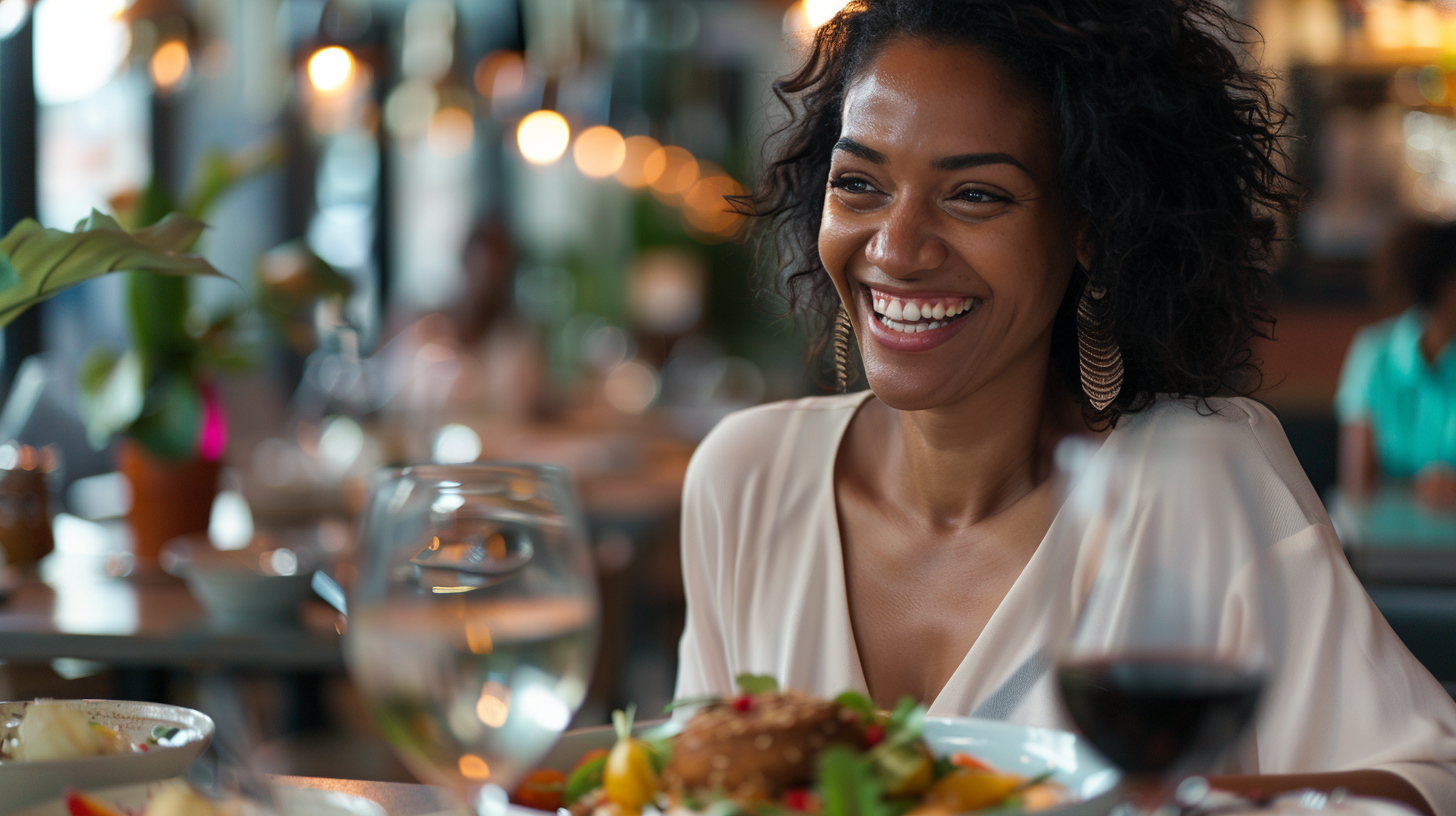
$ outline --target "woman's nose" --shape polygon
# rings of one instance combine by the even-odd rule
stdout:
[[[947,254],[946,246],[936,232],[934,215],[913,200],[902,199],[883,211],[884,216],[866,248],[867,260],[885,273],[896,278],[910,277],[919,272],[935,269],[943,263]]]

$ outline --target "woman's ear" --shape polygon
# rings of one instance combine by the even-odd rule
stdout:
[[[1078,264],[1083,270],[1091,268],[1093,253],[1088,228],[1085,217],[1078,217],[1074,223],[1073,234],[1073,250]]]

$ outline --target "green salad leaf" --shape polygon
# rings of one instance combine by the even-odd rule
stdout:
[[[777,679],[769,675],[757,675],[744,673],[736,676],[735,681],[737,687],[743,694],[754,694],[778,691]]]
[[[563,794],[564,804],[569,805],[573,804],[583,796],[600,787],[604,784],[604,770],[607,757],[603,755],[582,764],[571,773],[567,780]]]
[[[872,772],[863,756],[844,746],[833,746],[821,752],[818,763],[818,784],[823,816],[893,816],[882,798],[883,791],[876,775]]]
[[[855,691],[849,690],[841,693],[834,698],[833,702],[842,707],[853,711],[859,715],[862,724],[870,722],[876,713],[873,704],[866,696]]]

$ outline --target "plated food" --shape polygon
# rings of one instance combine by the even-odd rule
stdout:
[[[6,721],[6,730],[0,733],[0,761],[38,761],[63,760],[149,751],[155,747],[168,747],[186,740],[179,726],[157,725],[141,741],[133,742],[117,728],[90,718],[83,709],[65,701],[36,699]]]
[[[206,747],[215,730],[211,719],[199,712],[181,707],[130,701],[83,700],[45,700],[20,702],[0,702],[0,814],[61,796],[68,787],[86,790],[181,776]]]
[[[372,801],[338,792],[304,788],[278,787],[274,791],[277,808],[276,814],[257,803],[234,798],[217,801],[207,799],[177,780],[130,785],[85,793],[74,792],[19,813],[14,816],[386,816],[384,808]]]
[[[633,816],[644,811],[732,813],[778,816],[803,813],[827,816],[942,816],[986,810],[1021,813],[1058,808],[1097,813],[1112,802],[1090,802],[1111,790],[1118,776],[1084,749],[1072,734],[973,720],[926,719],[924,708],[906,699],[892,711],[877,711],[864,696],[849,691],[830,701],[776,688],[771,678],[740,676],[741,693],[731,698],[691,701],[699,709],[688,719],[655,731],[631,730],[631,712],[618,712],[610,747],[597,748],[564,767],[559,756],[526,779],[515,795],[518,804],[543,810],[565,807],[578,816]],[[995,765],[983,753],[995,754]]]

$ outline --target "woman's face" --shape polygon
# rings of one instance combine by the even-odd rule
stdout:
[[[1069,220],[1057,192],[1051,118],[1047,107],[995,60],[978,50],[904,39],[892,41],[846,90],[841,137],[833,152],[818,244],[821,258],[851,317],[871,386],[878,398],[897,409],[914,410],[952,404],[1005,377],[1046,377],[1053,319],[1077,259]]]

